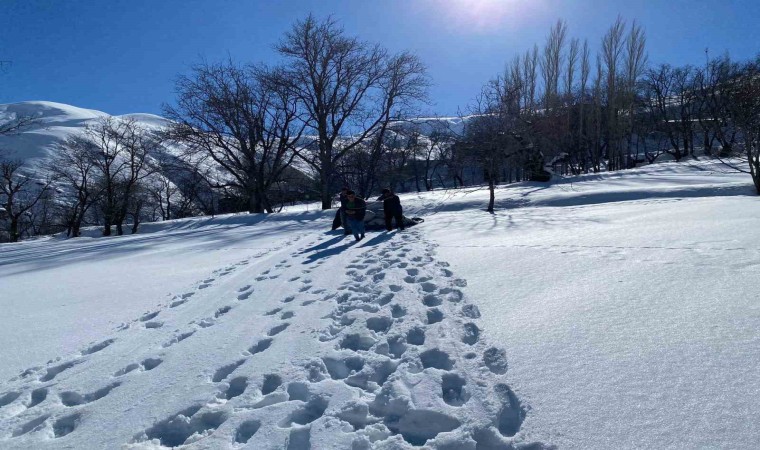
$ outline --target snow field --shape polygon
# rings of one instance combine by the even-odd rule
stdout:
[[[229,263],[152,309],[124,323],[119,330],[66,357],[44,366],[29,368],[0,388],[0,435],[3,448],[120,448],[163,448],[185,445],[189,448],[407,448],[425,445],[430,448],[458,449],[526,447],[518,435],[527,410],[506,382],[507,362],[504,350],[489,345],[480,330],[478,308],[462,296],[464,280],[456,278],[445,262],[435,260],[435,249],[415,230],[402,234],[377,234],[358,244],[352,238],[316,232],[298,234],[283,246],[270,248]]]
[[[407,448],[470,449],[523,448],[753,448],[758,441],[760,343],[756,277],[760,264],[759,207],[747,175],[731,173],[712,161],[660,164],[620,173],[583,176],[547,184],[523,183],[497,189],[497,212],[484,213],[488,191],[477,188],[403,195],[406,215],[424,217],[426,222],[402,233],[371,233],[361,243],[322,230],[329,228],[332,213],[292,212],[266,216],[237,215],[146,224],[139,235],[108,238],[50,239],[3,246],[0,256],[0,340],[10,343],[0,359],[0,382],[0,448],[163,448],[180,445],[188,448],[323,449]]]

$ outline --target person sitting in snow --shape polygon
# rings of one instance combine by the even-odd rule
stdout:
[[[343,186],[339,194],[338,195],[338,199],[340,203],[340,206],[333,221],[332,230],[334,231],[342,225],[344,229],[344,235],[352,234],[348,225],[346,216],[345,212],[347,208],[345,206],[348,200],[347,197],[347,193],[349,192],[349,188],[347,186]]]
[[[366,201],[360,197],[356,196],[354,192],[349,190],[346,195],[347,201],[345,207],[345,212],[348,225],[357,241],[362,240],[365,236],[364,218],[366,211]]]
[[[396,226],[400,231],[404,231],[403,212],[399,197],[393,193],[390,189],[387,188],[382,190],[382,194],[378,199],[378,201],[383,201],[385,224],[387,231],[392,231],[392,219],[395,218]]]

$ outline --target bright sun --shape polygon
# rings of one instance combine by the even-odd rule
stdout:
[[[443,0],[436,4],[442,5],[448,20],[460,27],[465,27],[472,31],[479,31],[484,32],[493,30],[503,24],[511,18],[518,17],[526,2],[525,0]]]

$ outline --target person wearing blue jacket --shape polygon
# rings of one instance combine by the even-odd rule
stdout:
[[[366,201],[360,197],[356,196],[355,192],[349,190],[346,195],[347,200],[345,204],[345,213],[349,227],[357,241],[359,241],[365,237],[365,231],[364,220],[366,212]]]

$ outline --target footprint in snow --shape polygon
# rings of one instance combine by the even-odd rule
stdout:
[[[193,330],[186,332],[178,335],[174,337],[169,341],[162,345],[165,349],[188,338],[194,334],[196,330]]]
[[[230,400],[243,394],[248,386],[248,378],[241,376],[230,380],[226,387],[224,387],[222,392],[218,395],[218,397]]]
[[[109,339],[93,345],[82,351],[81,353],[83,356],[93,354],[101,351],[109,346],[114,343],[117,339]]]
[[[234,371],[239,367],[246,362],[245,358],[232,363],[228,364],[217,369],[211,379],[214,382],[220,382],[225,379]]]
[[[268,336],[274,336],[285,330],[291,324],[287,323],[283,323],[274,327],[268,332]]]
[[[229,418],[229,414],[224,411],[207,411],[200,413],[202,406],[197,405],[186,409],[168,418],[157,423],[136,436],[132,441],[136,443],[157,440],[163,447],[176,447],[185,444],[188,439],[195,436],[209,436]]]
[[[269,348],[273,340],[270,338],[266,338],[259,341],[247,350],[252,355],[263,352]]]
[[[155,311],[157,312],[148,313],[140,317],[139,321],[144,322],[148,321],[154,318],[158,315],[160,311]]]
[[[240,444],[244,444],[248,443],[251,439],[261,427],[261,422],[257,420],[253,419],[251,420],[247,420],[241,423],[237,428],[235,435],[235,442]]]
[[[0,397],[0,408],[10,404],[16,400],[22,394],[19,392],[8,392]]]
[[[128,365],[122,369],[114,373],[113,377],[119,377],[127,374],[136,370],[147,371],[152,370],[160,365],[164,361],[159,358],[148,358],[139,363],[133,363]]]
[[[43,429],[45,424],[50,415],[44,415],[31,420],[16,430],[12,433],[12,437],[16,437],[24,435],[31,432],[35,432]]]
[[[72,361],[61,364],[47,369],[44,375],[40,377],[39,381],[44,382],[52,381],[54,379],[61,373],[73,367],[78,364],[82,363],[84,361],[79,360],[77,361]]]
[[[82,405],[90,403],[100,399],[106,396],[114,389],[120,386],[122,382],[115,382],[96,391],[85,394],[81,394],[71,391],[62,392],[59,396],[62,404],[67,407],[70,407]]]
[[[174,308],[182,305],[189,301],[187,300],[189,299],[180,299],[173,301],[169,306],[170,308]]]

